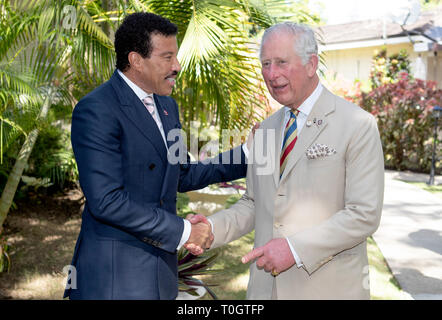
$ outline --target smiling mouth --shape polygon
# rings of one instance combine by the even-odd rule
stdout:
[[[285,88],[286,86],[287,88],[287,84],[283,84],[285,85],[274,86],[276,85],[272,86],[272,87],[274,91],[279,91]]]
[[[171,85],[175,85],[176,79],[171,77],[167,77],[166,79]]]
[[[173,73],[169,75],[164,79],[168,81],[169,81],[170,84],[173,85],[176,83],[176,77],[178,73],[177,72],[173,72]]]

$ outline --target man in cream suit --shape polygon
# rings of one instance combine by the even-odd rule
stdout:
[[[281,23],[266,30],[262,40],[260,56],[263,76],[271,94],[283,107],[261,123],[249,152],[249,157],[257,160],[258,155],[270,152],[274,170],[263,170],[258,161],[248,165],[246,193],[234,206],[210,216],[214,237],[211,249],[223,245],[255,230],[255,249],[242,258],[243,263],[252,261],[247,295],[248,299],[369,299],[368,262],[366,244],[366,238],[375,232],[380,222],[384,187],[384,168],[382,148],[375,118],[359,107],[333,94],[322,86],[316,73],[318,65],[317,43],[313,31],[308,27],[291,23]],[[204,219],[197,216],[191,219]],[[259,139],[259,130],[263,136]]]

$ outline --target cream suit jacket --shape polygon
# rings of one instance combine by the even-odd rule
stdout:
[[[246,193],[234,206],[210,216],[215,237],[212,248],[223,245],[255,230],[255,247],[263,246],[273,238],[287,237],[305,266],[299,268],[295,265],[277,277],[257,268],[255,262],[251,264],[247,299],[370,299],[366,238],[374,233],[380,222],[384,188],[384,167],[382,147],[376,122],[373,116],[357,106],[333,94],[324,88],[307,119],[309,125],[305,125],[290,156],[285,170],[280,180],[279,165],[284,108],[282,108],[261,123],[263,139],[256,135],[248,157],[253,163],[248,165]],[[336,150],[335,154],[312,159],[307,156],[307,149],[316,144],[322,144]],[[264,170],[263,161],[258,161],[259,142],[270,153],[274,170]]]

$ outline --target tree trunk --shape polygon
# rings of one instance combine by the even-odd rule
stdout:
[[[2,194],[0,201],[0,234],[2,234],[3,228],[3,224],[6,218],[14,198],[17,188],[30,155],[34,146],[40,130],[36,128],[29,133],[20,151],[13,168],[8,177],[8,179]],[[44,102],[40,113],[39,118],[46,118],[52,99],[55,89],[51,87],[48,92],[46,99]]]
[[[110,37],[110,27],[108,22],[106,21],[105,20],[102,24],[102,29],[105,34],[109,37]],[[102,7],[105,12],[108,12],[110,9],[110,5],[108,0],[102,0]]]

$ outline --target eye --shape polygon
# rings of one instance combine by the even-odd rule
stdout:
[[[270,62],[268,61],[264,61],[262,64],[263,67],[269,67],[270,66]]]

